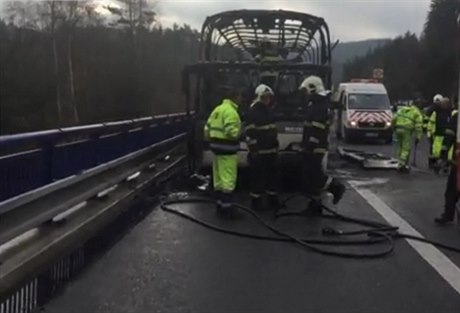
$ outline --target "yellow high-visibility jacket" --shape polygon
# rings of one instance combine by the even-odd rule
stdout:
[[[409,107],[404,107],[397,111],[393,119],[392,124],[395,129],[404,129],[415,133],[416,137],[420,139],[422,135],[423,118],[422,114],[418,108],[414,106],[407,106]]]
[[[205,137],[210,140],[210,149],[216,154],[228,155],[229,154],[235,154],[239,149],[239,139],[241,132],[241,120],[237,110],[238,108],[237,104],[228,99],[226,99],[212,111],[204,128]]]

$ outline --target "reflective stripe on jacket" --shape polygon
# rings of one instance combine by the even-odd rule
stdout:
[[[443,139],[441,153],[441,158],[447,160],[447,159],[451,160],[455,165],[456,159],[454,155],[454,151],[456,147],[457,136],[458,120],[457,122],[458,116],[458,111],[453,109],[451,117],[447,126],[445,130],[445,134]]]
[[[278,133],[277,126],[275,122],[275,117],[271,108],[260,102],[255,102],[249,109],[246,119],[245,133],[247,146],[250,152],[256,154],[270,154],[277,153],[279,145],[278,140]]]
[[[330,105],[328,96],[318,95],[313,95],[310,99],[305,110],[305,120],[303,130],[303,137],[302,142],[303,150],[308,153],[321,154],[327,153],[329,143],[328,139],[330,126],[329,119],[329,113]]]

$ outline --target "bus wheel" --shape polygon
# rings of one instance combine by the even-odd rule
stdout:
[[[392,136],[388,136],[386,140],[385,141],[386,144],[392,144],[393,139]]]
[[[342,139],[344,143],[349,143],[350,141],[350,136],[348,135],[346,130],[345,127],[344,128],[342,124],[341,131],[341,138],[339,139]]]
[[[339,131],[337,131],[336,134],[336,138],[340,140],[341,138],[342,140],[342,136],[343,137],[341,132]]]

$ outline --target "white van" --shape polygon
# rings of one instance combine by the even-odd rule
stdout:
[[[335,95],[335,99],[333,99],[341,105],[336,118],[335,128],[337,137],[348,141],[352,139],[379,139],[387,142],[391,142],[392,135],[391,126],[393,115],[392,109],[386,88],[383,84],[372,82],[352,82],[350,83],[341,83]]]

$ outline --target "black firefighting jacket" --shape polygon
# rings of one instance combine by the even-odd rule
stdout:
[[[444,161],[448,159],[449,150],[453,148],[454,148],[454,152],[455,151],[457,139],[458,117],[458,111],[454,111],[454,112],[449,120],[447,127],[445,129],[441,153],[441,157]],[[455,164],[456,159],[455,154],[452,159],[452,160]]]
[[[250,153],[262,155],[263,154],[270,154],[277,153],[279,148],[277,127],[274,114],[272,108],[260,102],[255,102],[250,107],[246,117],[246,125],[245,130],[246,142]]]
[[[330,125],[330,106],[329,95],[314,94],[307,101],[306,107],[304,111],[305,120],[303,130],[303,137],[302,142],[304,153],[325,154],[328,150],[329,141],[328,141]]]

